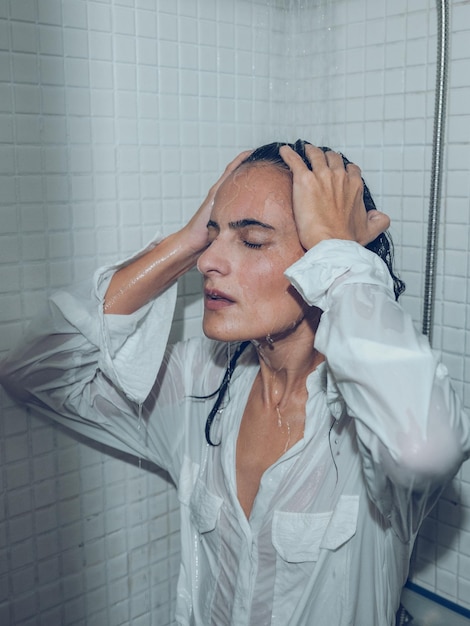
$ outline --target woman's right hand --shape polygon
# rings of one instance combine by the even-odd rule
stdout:
[[[251,153],[251,149],[241,153],[227,165],[223,173],[213,186],[209,190],[205,199],[195,214],[180,232],[187,240],[190,248],[194,253],[199,254],[203,252],[209,243],[207,226],[211,213],[214,201],[217,191],[221,185]]]
[[[210,189],[206,198],[198,210],[188,223],[181,229],[165,238],[156,246],[118,270],[113,276],[105,296],[104,307],[104,313],[121,314],[131,314],[159,294],[195,265],[199,256],[209,244],[207,224],[209,220],[215,196],[220,186],[226,179],[249,155],[251,151],[244,151],[228,164],[222,175]]]

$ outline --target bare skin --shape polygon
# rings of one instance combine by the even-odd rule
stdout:
[[[303,438],[305,422],[305,407],[307,399],[306,378],[325,358],[307,345],[303,359],[291,364],[283,360],[280,349],[274,360],[284,363],[273,377],[272,366],[260,359],[260,371],[254,382],[241,422],[237,443],[236,468],[238,499],[245,514],[249,519],[263,473],[270,467],[289,449]]]
[[[304,252],[325,239],[349,239],[364,245],[374,239],[389,226],[389,217],[377,211],[366,212],[362,199],[362,182],[359,167],[350,164],[345,171],[340,154],[332,152],[325,153],[313,146],[307,146],[306,153],[313,167],[311,172],[296,153],[286,146],[280,149],[282,157],[290,168],[292,175],[271,165],[239,166],[248,153],[242,154],[230,164],[197,213],[185,227],[159,244],[154,250],[120,271],[113,277],[105,301],[105,312],[125,314],[132,312],[154,297],[196,263],[204,278],[205,296],[204,331],[209,336],[222,341],[252,340],[257,347],[260,366],[243,415],[237,442],[236,472],[238,498],[245,515],[250,516],[263,473],[303,436],[305,420],[306,378],[325,358],[314,349],[315,332],[319,321],[320,311],[304,304],[283,275],[284,270],[302,256]]]
[[[228,165],[220,178],[209,191],[206,198],[198,210],[185,227],[167,237],[153,249],[136,260],[115,273],[108,288],[105,298],[104,309],[106,314],[131,314],[164,291],[169,286],[185,273],[196,265],[197,260],[209,243],[209,237],[207,225],[217,190],[222,183],[251,152],[246,150],[240,154]]]

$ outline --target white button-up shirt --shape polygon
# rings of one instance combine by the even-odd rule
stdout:
[[[470,423],[453,391],[444,367],[435,360],[424,337],[416,333],[410,318],[395,301],[387,268],[377,256],[354,242],[331,240],[318,244],[286,272],[306,301],[324,310],[314,345],[327,359],[307,379],[308,395],[304,436],[263,474],[249,520],[245,515],[236,496],[236,444],[241,417],[259,366],[254,348],[249,347],[238,360],[223,409],[211,428],[212,439],[221,443],[214,448],[205,442],[204,425],[214,399],[201,399],[217,390],[227,364],[227,346],[201,337],[166,347],[176,294],[173,287],[131,316],[102,315],[103,296],[115,267],[97,273],[91,298],[62,292],[51,298],[48,317],[34,324],[25,342],[0,366],[0,381],[17,397],[82,434],[154,462],[168,471],[177,486],[181,509],[181,562],[175,619],[180,625],[215,626],[385,626],[394,624],[401,589],[406,579],[413,542],[421,522],[446,483],[470,452]]]

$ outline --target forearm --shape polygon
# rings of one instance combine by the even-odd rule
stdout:
[[[111,272],[113,268],[105,268],[102,274],[97,274],[94,286],[87,284],[69,291],[61,291],[51,297],[43,314],[32,321],[24,338],[0,364],[0,385],[21,401],[28,402],[36,397],[40,402],[56,404],[58,414],[63,403],[80,401],[85,388],[100,373],[132,402],[143,404],[155,382],[168,341],[176,297],[176,288],[169,288],[157,298],[131,315],[102,315],[102,295],[107,283],[106,273]]]
[[[249,155],[250,151],[241,152],[233,161],[228,164],[222,175],[209,191],[207,196],[198,210],[184,228],[169,236],[148,252],[141,256],[131,263],[118,270],[113,277],[105,296],[104,307],[104,313],[109,314],[127,315],[136,311],[148,302],[163,292],[181,276],[195,265],[199,256],[209,244],[207,226],[215,196],[220,185]]]
[[[164,291],[180,277],[194,266],[201,251],[190,245],[184,229],[168,236],[157,245],[117,271],[112,278],[105,295],[104,304],[104,313],[109,314],[127,315],[134,312]]]

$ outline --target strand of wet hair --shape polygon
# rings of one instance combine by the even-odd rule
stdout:
[[[329,429],[328,434],[328,439],[330,454],[334,465],[336,476],[336,485],[337,487],[339,477],[338,468],[337,464],[334,457],[334,453],[331,441],[331,435],[334,428],[336,424],[336,421],[333,417],[333,420]]]
[[[212,442],[210,431],[212,424],[218,412],[221,411],[220,407],[224,399],[229,386],[229,384],[238,360],[241,355],[250,343],[250,341],[244,341],[239,344],[229,362],[223,377],[221,384],[217,390],[207,396],[195,396],[199,399],[208,399],[217,396],[213,406],[207,418],[205,428],[205,437],[208,444],[215,447],[221,444]]]

